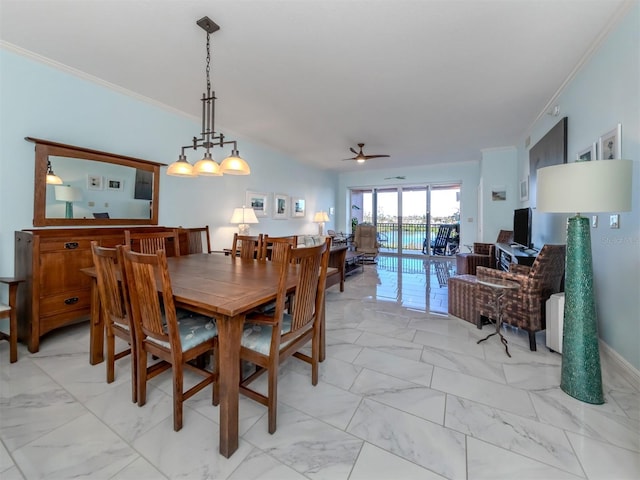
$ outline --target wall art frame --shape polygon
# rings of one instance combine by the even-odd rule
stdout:
[[[568,118],[564,117],[554,125],[529,151],[529,204],[531,208],[536,208],[537,170],[544,167],[560,164],[567,163],[568,155],[567,137],[568,125]]]
[[[269,210],[269,193],[263,193],[250,191],[246,191],[245,206],[253,208],[256,217],[267,217]]]
[[[285,194],[274,193],[273,218],[275,219],[279,219],[283,220],[288,218],[289,208],[289,196]]]
[[[529,196],[529,176],[527,176],[524,180],[520,181],[519,188],[519,195],[520,201],[524,201],[528,200]]]
[[[618,123],[616,127],[601,136],[598,141],[599,159],[601,160],[616,159],[621,159],[621,123]]]
[[[122,179],[116,178],[108,178],[105,182],[105,188],[106,190],[115,191],[123,191],[124,189],[124,182]]]
[[[588,161],[597,160],[597,142],[594,142],[592,145],[577,152],[576,157],[576,161]]]
[[[87,176],[87,190],[103,190],[104,188],[104,180],[102,176],[89,174]]]
[[[306,213],[306,206],[305,199],[301,197],[291,197],[291,216],[294,218],[301,218],[305,217]]]

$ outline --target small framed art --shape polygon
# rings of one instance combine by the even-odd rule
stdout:
[[[274,198],[273,219],[288,219],[289,204],[288,206],[289,200],[289,196],[284,194],[274,194]]]
[[[527,178],[521,181],[520,182],[519,187],[520,197],[520,201],[524,201],[528,200],[529,196],[529,178],[527,175]]]
[[[305,198],[296,197],[292,197],[292,217],[297,218],[304,217],[306,212],[305,202]]]
[[[120,179],[112,178],[108,178],[106,181],[105,185],[107,190],[118,191],[122,191],[124,188],[124,181]]]
[[[256,217],[268,217],[268,194],[249,191],[247,191],[246,196],[246,201],[245,205],[253,208]]]
[[[604,134],[600,138],[598,144],[599,155],[601,160],[614,159],[621,159],[621,124],[619,123],[615,128]]]
[[[102,190],[104,189],[103,182],[103,177],[101,176],[88,174],[87,177],[87,189],[90,190]]]
[[[578,152],[576,156],[576,161],[591,161],[597,159],[597,144],[595,141],[592,145]]]

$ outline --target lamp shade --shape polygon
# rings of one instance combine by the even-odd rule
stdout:
[[[254,211],[253,208],[243,206],[243,207],[234,209],[230,222],[234,224],[255,224],[259,223]]]
[[[211,153],[206,152],[203,158],[197,162],[193,167],[193,172],[195,175],[210,176],[223,176],[219,166],[212,157]]]
[[[55,199],[59,201],[73,202],[83,200],[82,191],[78,188],[67,186],[61,185],[59,186],[55,186]]]
[[[233,149],[231,155],[223,160],[220,165],[220,169],[223,174],[240,175],[249,175],[251,170],[249,166],[245,160],[240,157],[238,150]]]
[[[180,155],[178,160],[170,165],[167,170],[167,174],[173,176],[191,177],[195,176],[193,171],[193,167],[187,160],[185,155]]]
[[[543,212],[570,213],[597,212],[614,212],[631,211],[632,160],[604,160],[595,161],[575,162],[541,168],[537,172],[537,209]]]
[[[328,214],[325,211],[315,212],[313,221],[316,222],[328,222],[329,220]]]

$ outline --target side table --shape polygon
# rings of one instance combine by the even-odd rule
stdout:
[[[502,321],[502,301],[506,291],[510,289],[517,289],[521,286],[516,282],[502,279],[482,280],[478,279],[476,283],[489,288],[493,297],[496,331],[477,341],[477,345],[486,340],[490,337],[497,334],[500,336],[501,341],[505,347],[506,353],[510,358],[511,356],[508,350],[507,340],[502,334],[500,330]]]

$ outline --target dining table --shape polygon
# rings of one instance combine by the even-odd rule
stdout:
[[[228,459],[239,447],[238,421],[241,335],[246,314],[265,304],[275,300],[278,292],[280,264],[262,260],[254,260],[216,254],[205,253],[171,257],[167,260],[176,306],[216,318],[219,344],[220,441],[219,452]],[[90,331],[90,364],[98,364],[104,360],[104,323],[95,277],[95,268],[82,268],[83,272],[93,277]],[[297,265],[291,265],[287,281],[287,293],[294,293],[297,280]],[[321,316],[320,362],[325,358],[324,310]]]

